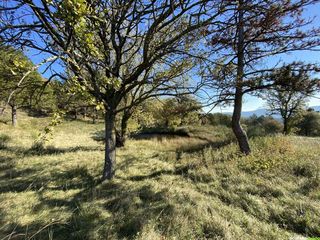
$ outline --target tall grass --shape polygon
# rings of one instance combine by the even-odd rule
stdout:
[[[294,236],[320,236],[320,203],[319,170],[320,140],[304,138],[278,136],[252,139],[253,153],[249,156],[244,156],[238,153],[237,146],[230,138],[230,130],[211,127],[187,127],[191,137],[156,137],[138,140],[130,139],[125,147],[118,150],[117,157],[117,170],[115,179],[101,184],[97,184],[103,164],[103,144],[94,140],[95,134],[103,129],[103,124],[91,124],[79,121],[67,121],[57,127],[52,141],[41,149],[30,150],[38,132],[48,119],[37,119],[24,116],[25,122],[14,129],[7,125],[0,123],[1,136],[0,141],[3,146],[0,150],[1,169],[0,180],[0,239],[160,239],[289,239]]]

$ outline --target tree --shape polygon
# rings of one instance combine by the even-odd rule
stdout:
[[[159,114],[158,114],[161,110],[163,106],[163,105],[158,99],[154,98],[150,98],[139,105],[136,110],[133,117],[136,121],[140,129],[146,129],[155,127],[159,127],[161,125],[160,120],[162,119],[157,118]]]
[[[283,121],[283,134],[289,134],[291,129],[294,124],[292,123],[297,116],[305,108],[308,96],[310,96],[315,91],[318,84],[318,80],[309,78],[308,70],[302,67],[295,70],[291,64],[273,72],[269,77],[275,81],[273,82],[281,82],[282,85],[273,86],[272,90],[267,91],[265,98],[266,99],[269,112],[273,114],[280,114]]]
[[[209,62],[212,65],[206,69],[209,71],[204,71],[204,77],[209,79],[208,87],[209,87],[212,95],[216,93],[215,102],[229,103],[233,104],[234,108],[232,118],[232,129],[238,141],[241,152],[248,154],[251,152],[246,133],[240,123],[243,98],[244,94],[250,94],[255,95],[259,89],[267,89],[277,84],[262,76],[271,71],[278,66],[264,63],[272,57],[274,61],[278,63],[278,61],[275,57],[289,52],[301,50],[311,50],[319,45],[319,29],[309,27],[313,20],[303,19],[302,14],[303,9],[307,6],[319,2],[314,0],[301,0],[297,1],[277,0],[260,0],[248,1],[240,0],[238,1],[228,1],[229,5],[234,7],[234,12],[224,16],[223,22],[218,28],[208,29],[206,33],[209,42],[213,53],[214,53]]]
[[[195,64],[194,62],[190,61],[190,59],[181,59],[181,61],[178,61],[169,65],[168,68],[160,70],[159,69],[155,72],[150,72],[147,74],[143,75],[144,81],[148,82],[151,84],[144,85],[140,85],[131,91],[124,97],[119,105],[118,109],[121,113],[121,117],[119,126],[116,130],[116,145],[120,147],[124,146],[126,140],[128,120],[129,120],[139,106],[145,101],[152,98],[164,96],[179,96],[179,99],[185,98],[188,99],[187,95],[194,93],[202,87],[200,83],[193,87],[190,87],[190,85],[188,77],[188,73],[194,68]],[[172,82],[172,84],[163,86],[162,85],[167,82]]]
[[[247,125],[247,132],[249,137],[263,136],[270,135],[278,133],[280,133],[283,127],[281,123],[270,116],[258,116],[254,115],[242,121]]]
[[[94,124],[98,116],[97,105],[94,98],[88,93],[83,91],[79,91],[78,87],[74,86],[71,81],[69,83],[67,76],[63,79],[58,80],[54,79],[46,82],[46,84],[43,88],[43,92],[41,92],[42,98],[41,104],[37,104],[36,108],[37,107],[41,109],[41,111],[51,112],[59,110],[64,112],[66,117],[70,117],[74,119],[78,119],[80,113],[83,115],[83,119],[85,119],[89,116],[91,117]]]
[[[184,95],[186,96],[180,96],[162,99],[160,101],[161,104],[158,105],[154,104],[152,111],[153,118],[156,119],[156,123],[157,127],[168,128],[176,126],[180,126],[184,125],[200,123],[200,118],[199,118],[201,111],[201,106],[199,102],[194,98],[190,96]]]
[[[31,62],[23,53],[12,48],[8,46],[0,46],[0,86],[1,90],[0,95],[0,99],[4,104],[2,111],[3,113],[8,104],[11,108],[11,113],[12,125],[15,126],[17,125],[17,109],[22,108],[28,108],[37,105],[36,96],[39,91],[40,87],[44,84],[44,81],[38,72],[31,70],[34,66]],[[29,72],[31,74],[26,74]]]
[[[149,84],[142,76],[148,72],[166,68],[170,64],[181,60],[190,49],[191,43],[200,38],[199,34],[190,34],[210,24],[215,24],[215,19],[223,12],[228,10],[223,6],[212,1],[139,1],[135,0],[125,1],[114,1],[96,0],[92,1],[78,0],[47,1],[25,0],[14,0],[7,6],[2,6],[5,14],[1,15],[1,38],[18,46],[36,49],[44,53],[58,57],[65,67],[73,73],[72,81],[83,91],[90,93],[99,103],[103,104],[105,112],[105,162],[101,180],[111,179],[115,171],[115,135],[113,131],[117,114],[121,111],[118,107],[123,98],[135,88]],[[158,85],[162,87],[170,86],[171,82],[165,81]]]
[[[225,125],[223,126],[231,127],[231,116],[227,114],[219,113],[208,113],[203,116],[202,115],[202,120],[204,123],[205,124],[210,124],[214,126]]]
[[[60,86],[60,82],[59,82],[55,80],[47,81],[49,80],[44,79],[42,85],[38,88],[36,93],[34,97],[34,104],[28,110],[30,115],[31,114],[41,116],[48,116],[48,115],[53,113],[59,111],[59,103],[61,100],[61,96],[58,95],[58,91],[57,91]]]
[[[67,81],[63,83],[63,92],[60,94],[64,97],[61,99],[65,99],[61,103],[61,105],[68,115],[69,114],[76,121],[81,113],[83,117],[83,119],[86,119],[89,113],[89,110],[92,109],[93,114],[95,114],[93,110],[94,109],[96,109],[96,105],[94,99],[91,95],[84,91],[78,91],[80,90],[71,86],[70,87],[68,80]]]
[[[302,115],[302,118],[300,122],[296,125],[299,129],[299,134],[307,136],[320,136],[320,113],[311,110],[307,110],[309,111],[305,111]]]
[[[200,122],[200,118],[199,117],[201,113],[201,109],[202,107],[200,103],[194,98],[190,96],[179,96],[176,98],[177,104],[176,114],[179,116],[180,120],[181,118],[180,125],[182,125],[195,124]]]

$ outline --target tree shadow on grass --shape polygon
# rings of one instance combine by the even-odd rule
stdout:
[[[155,139],[160,142],[161,142],[168,139],[181,138],[181,137],[188,138],[190,137],[188,133],[183,131],[172,131],[168,130],[164,131],[162,130],[158,130],[160,131],[154,131],[139,133],[133,133],[129,135],[130,138],[136,140],[151,140]],[[104,142],[105,140],[105,132],[106,131],[102,130],[96,132],[91,136],[93,140],[100,142]]]
[[[92,139],[98,142],[104,142],[105,140],[105,131],[103,130],[98,131],[94,132],[91,136]]]
[[[155,221],[159,219],[162,215],[166,215],[168,217],[173,213],[172,209],[172,205],[168,201],[167,190],[163,190],[158,192],[155,192],[150,185],[143,185],[135,189],[129,189],[123,185],[117,190],[120,190],[116,196],[108,202],[105,206],[109,211],[113,213],[115,223],[116,227],[115,231],[119,239],[127,238],[128,239],[132,239],[137,233],[142,231],[143,227],[150,221]]]
[[[84,167],[77,167],[68,171],[58,172],[54,172],[50,174],[40,175],[37,169],[29,168],[18,170],[12,164],[11,168],[6,169],[5,173],[0,176],[0,193],[15,192],[33,191],[46,190],[66,190],[82,188],[95,185],[98,181],[98,177],[94,177],[88,173],[88,170]],[[56,186],[49,186],[52,182]]]
[[[24,152],[25,155],[49,155],[60,154],[76,152],[81,151],[103,151],[105,150],[101,147],[94,147],[80,146],[65,148],[59,148],[52,146],[46,146],[48,147],[32,148],[28,149],[25,151]]]
[[[96,234],[103,236],[107,239],[132,239],[149,221],[158,219],[162,213],[167,216],[172,212],[172,206],[168,203],[166,191],[155,192],[149,184],[143,184],[138,186],[130,187],[125,180],[116,183],[112,181],[97,185],[90,185],[92,177],[86,175],[83,181],[87,183],[87,187],[82,188],[79,192],[69,199],[49,199],[43,195],[43,191],[38,191],[40,203],[33,208],[34,213],[47,209],[61,208],[72,213],[68,220],[60,223],[58,219],[48,223],[41,222],[41,220],[33,223],[28,226],[24,226],[16,224],[7,225],[2,234],[12,234],[11,239],[50,239],[51,235],[55,239],[93,239]],[[99,201],[104,202],[98,206],[102,207],[103,211],[110,214],[106,217],[97,206]],[[86,204],[93,204],[89,209],[83,208]],[[70,176],[67,172],[65,177]]]
[[[170,208],[169,204],[165,202],[165,193],[161,192],[154,192],[150,185],[146,185],[130,187],[127,180],[118,179],[117,184],[112,181],[99,184],[99,176],[95,176],[90,173],[86,167],[80,167],[60,172],[52,172],[44,175],[36,168],[29,168],[18,170],[15,167],[15,160],[9,157],[0,159],[8,163],[1,168],[6,171],[0,177],[0,193],[21,193],[25,191],[32,191],[37,194],[39,203],[32,208],[32,213],[40,215],[45,208],[51,211],[55,209],[62,209],[72,214],[67,220],[62,221],[58,219],[50,221],[38,219],[27,226],[18,224],[14,222],[3,224],[4,226],[0,228],[0,239],[94,239],[97,230],[101,235],[115,239],[132,238],[138,233],[149,220],[155,219],[164,211]],[[43,193],[53,191],[68,191],[70,190],[79,190],[76,194],[71,197],[49,197]],[[95,201],[100,201],[101,199],[104,203],[102,208],[111,215],[108,217],[104,216],[98,208],[93,207],[88,210],[82,208],[83,204],[90,204]],[[134,158],[126,158],[127,160],[122,167],[134,161]],[[6,212],[0,212],[2,216]]]
[[[192,146],[183,146],[177,149],[176,152],[177,153],[187,153],[191,154],[199,152],[207,148],[218,149],[225,146],[229,145],[232,142],[229,140],[215,141],[211,141],[211,140],[204,138],[202,138],[196,137],[202,140],[206,141],[206,143],[203,143]]]
[[[14,159],[13,157],[5,156],[0,156],[0,170],[3,175],[4,171],[7,171],[5,170],[11,169],[15,166]]]
[[[188,175],[188,172],[191,168],[192,170],[192,165],[189,165],[185,166],[179,166],[172,170],[161,170],[155,171],[147,175],[138,175],[126,178],[125,178],[126,180],[135,181],[141,181],[155,178],[159,177],[163,175],[179,175],[184,176]]]
[[[65,148],[60,148],[52,146],[46,146],[48,147],[40,146],[32,146],[31,148],[19,147],[11,147],[9,146],[4,149],[7,151],[14,153],[18,156],[22,157],[27,156],[38,156],[53,155],[60,154],[77,152],[82,151],[89,151],[87,152],[94,151],[104,151],[104,148],[99,146],[96,147],[80,146]]]
[[[17,172],[17,175],[12,178],[8,186],[3,185],[4,181],[1,181],[0,193],[7,193],[11,192],[15,193],[27,191],[34,191],[38,196],[40,203],[38,204],[32,209],[34,214],[45,209],[51,210],[57,207],[63,207],[67,209],[71,212],[75,212],[80,201],[82,202],[83,194],[87,195],[97,184],[95,177],[91,175],[85,167],[81,167],[62,172],[53,173],[49,176],[38,176],[34,174],[36,172],[29,169]],[[73,227],[70,229],[69,221],[63,223],[58,220],[52,220],[52,222],[43,223],[40,218],[39,220],[27,226],[20,225],[13,222],[0,229],[0,237],[4,239],[50,239],[50,233],[56,235],[54,239],[70,239],[68,236]],[[74,189],[80,190],[74,198],[58,199],[45,197],[43,193],[50,191],[67,191]],[[29,178],[23,179],[20,177],[24,175]],[[80,237],[78,238],[71,238],[74,239],[86,239]]]
[[[33,191],[38,195],[39,203],[31,210],[36,214],[45,209],[54,209],[60,207],[72,215],[65,221],[54,220],[48,223],[40,220],[32,223],[28,226],[19,225],[14,223],[6,226],[6,229],[0,230],[0,235],[5,234],[4,236],[12,233],[9,239],[50,239],[53,235],[53,239],[94,239],[96,235],[103,236],[107,239],[132,239],[137,233],[142,231],[144,226],[151,221],[155,221],[161,217],[165,221],[170,222],[173,212],[173,207],[168,200],[168,195],[167,190],[156,191],[144,181],[150,179],[156,178],[164,174],[173,175],[179,175],[192,180],[192,175],[187,173],[194,166],[181,166],[177,167],[173,170],[163,170],[151,172],[149,175],[139,175],[126,178],[117,178],[113,181],[97,185],[99,177],[91,174],[86,167],[80,167],[60,172],[53,172],[47,175],[40,176],[36,169],[30,168],[18,171],[14,169],[14,163],[6,165],[6,171],[11,169],[11,172],[0,177],[1,182],[0,189],[0,193],[11,192],[22,192],[28,190]],[[54,190],[66,191],[75,189],[80,191],[71,197],[61,198],[50,198],[43,194],[44,192]],[[77,147],[78,148],[60,149],[54,148],[41,153],[41,155],[80,151],[96,151],[97,149]],[[215,143],[209,142],[207,145],[191,149],[179,149],[176,151],[192,153],[202,150],[207,147],[219,147],[223,145],[222,143]],[[135,156],[125,156],[125,160],[117,166],[120,169],[124,169],[137,159]],[[96,205],[101,201],[99,206],[110,215],[104,215]],[[38,154],[33,152],[26,153],[26,149],[20,151],[25,154],[36,155]],[[92,207],[87,210],[82,206],[93,203]],[[7,178],[11,178],[7,185],[3,185]],[[139,183],[133,185],[131,181],[139,181]],[[156,154],[148,157],[156,157],[159,155]],[[8,161],[13,160],[8,158]]]
[[[45,148],[41,150],[35,151],[32,149],[28,149],[21,147],[7,147],[3,150],[10,152],[10,156],[0,156],[0,193],[13,192],[21,192],[29,190],[32,191],[37,191],[40,189],[46,189],[48,184],[52,182],[58,183],[56,187],[51,187],[52,190],[66,189],[82,187],[88,183],[92,184],[97,181],[88,174],[86,169],[82,167],[77,167],[67,172],[59,173],[60,172],[41,174],[39,168],[34,167],[32,168],[16,169],[16,162],[26,156],[42,156],[69,152],[86,151],[100,151],[102,148],[92,147],[78,146],[80,147],[64,148],[66,149],[51,147]],[[79,176],[80,182],[75,183],[74,177]],[[50,168],[50,164],[46,164],[46,168]]]

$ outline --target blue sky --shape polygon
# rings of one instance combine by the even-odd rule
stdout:
[[[269,59],[270,64],[275,63],[280,59],[284,62],[303,61],[307,63],[316,63],[320,64],[320,51],[317,52],[313,51],[299,51],[301,52],[296,52],[283,55],[279,57]],[[266,106],[265,102],[259,98],[248,95],[244,97],[243,111],[252,111],[261,108],[265,108]],[[306,18],[314,18],[314,27],[320,27],[320,3],[309,7],[304,11],[303,16]],[[320,106],[320,93],[317,93],[314,98],[310,98],[308,104],[310,106]],[[232,106],[228,107],[217,107],[210,112],[232,112],[233,110]],[[207,111],[211,108],[206,108],[205,111]]]
[[[279,57],[274,58],[270,58],[267,62],[271,64],[277,62],[280,58],[283,62],[302,61],[313,63],[320,63],[320,52],[313,52],[307,51],[309,52],[303,51],[305,52],[296,52],[289,54],[283,55]],[[248,95],[244,97],[243,111],[250,111],[266,107],[265,102],[261,99]],[[311,18],[315,17],[314,25],[320,27],[320,2],[319,4],[309,7],[305,11],[303,15],[307,18]],[[36,64],[40,62],[49,56],[44,55],[32,50],[25,52],[31,60]],[[320,92],[316,97],[309,100],[309,106],[313,106],[320,105]],[[227,111],[228,112],[232,111],[232,106],[223,108],[217,107],[211,111],[213,112],[223,112]],[[59,72],[63,70],[59,64],[54,64],[53,69]],[[52,72],[48,71],[42,75],[48,78]],[[45,68],[45,66],[41,66],[39,70],[41,73]],[[210,109],[209,107],[204,109],[206,112]]]

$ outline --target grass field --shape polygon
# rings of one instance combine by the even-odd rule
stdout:
[[[238,154],[236,145],[229,141],[231,134],[229,129],[206,126],[189,129],[192,137],[174,137],[168,138],[154,135],[151,139],[129,140],[124,148],[119,149],[117,153],[117,170],[115,180],[97,184],[102,170],[104,153],[103,143],[93,140],[103,129],[103,124],[92,124],[81,121],[66,121],[55,129],[53,138],[45,148],[31,148],[39,132],[50,121],[45,118],[32,118],[23,116],[17,129],[0,122],[0,239],[139,239],[144,240],[173,239],[289,239],[294,236],[320,237],[320,139],[289,136],[280,136],[251,139],[253,154],[246,157]]]

